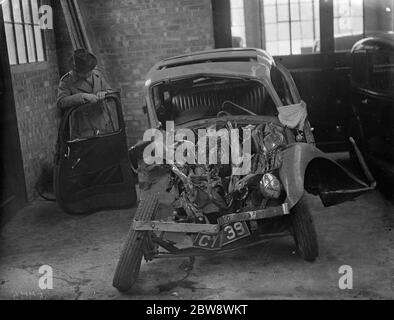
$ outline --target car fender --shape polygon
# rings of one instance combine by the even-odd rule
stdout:
[[[283,151],[282,156],[282,165],[280,171],[280,177],[287,195],[286,202],[291,210],[297,204],[304,195],[306,191],[314,195],[320,196],[323,203],[326,207],[338,204],[352,199],[374,188],[361,180],[345,168],[330,158],[312,144],[298,143],[290,146]]]

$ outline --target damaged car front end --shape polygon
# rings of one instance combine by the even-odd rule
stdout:
[[[305,196],[306,192],[319,196],[325,206],[331,206],[349,200],[375,188],[375,182],[355,144],[355,149],[368,182],[364,182],[316,148],[312,129],[308,120],[306,104],[302,101],[294,82],[289,72],[264,51],[253,49],[217,50],[177,57],[160,62],[150,70],[146,84],[146,109],[151,127],[163,138],[159,142],[148,139],[131,150],[133,167],[138,171],[141,190],[141,201],[118,264],[113,284],[119,291],[128,291],[136,281],[143,256],[147,261],[163,257],[192,257],[234,251],[277,237],[293,235],[299,253],[306,261],[314,261],[318,255],[318,243],[312,217]],[[178,162],[168,155],[173,146],[181,146],[179,154],[187,153],[190,161]],[[146,162],[147,150],[161,150],[162,161]],[[207,132],[220,132],[220,144],[215,146],[207,143]],[[241,161],[233,161],[240,154],[244,155]],[[173,128],[168,129],[169,124],[173,124]]]

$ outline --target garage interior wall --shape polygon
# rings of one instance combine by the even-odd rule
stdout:
[[[133,144],[139,140],[147,128],[147,119],[143,111],[145,77],[150,68],[161,59],[190,52],[201,51],[214,48],[212,9],[211,0],[163,0],[123,1],[86,0],[78,2],[81,10],[93,49],[99,57],[101,66],[104,70],[113,89],[121,89],[123,106],[128,133],[129,144]]]
[[[26,204],[27,198],[25,186],[25,180],[17,120],[9,61],[7,46],[6,42],[5,25],[1,22],[2,12],[2,8],[0,5],[0,114],[0,129],[1,133],[0,140],[0,162],[0,175],[2,178],[0,201],[0,228],[11,218],[14,212],[16,212]]]
[[[143,112],[145,75],[158,60],[180,54],[215,48],[215,39],[222,39],[223,45],[229,46],[233,40],[228,39],[231,21],[229,12],[222,12],[230,9],[229,0],[118,0],[114,1],[100,0],[78,0],[79,4],[94,52],[98,55],[100,64],[113,88],[121,90],[130,146],[140,138],[147,127],[146,117]],[[28,197],[29,201],[35,198],[34,186],[39,176],[43,165],[52,163],[57,135],[59,116],[55,106],[57,88],[60,77],[70,69],[69,58],[73,50],[59,1],[44,0],[42,4],[51,4],[54,12],[54,30],[44,30],[46,58],[44,62],[16,65],[11,67],[21,145]],[[320,130],[315,133],[319,140],[336,141],[343,140],[348,100],[350,67],[347,53],[338,53],[326,51],[322,54],[314,55],[298,55],[277,57],[281,62],[292,71],[302,95],[311,108],[311,116],[314,123]],[[368,30],[376,31],[383,27],[378,24],[382,19],[372,19],[380,10],[375,6],[365,6],[365,24]],[[257,5],[259,0],[248,0],[251,5],[244,9],[245,14],[255,11],[252,4]],[[248,25],[245,32],[250,33],[250,23],[260,23],[257,19],[247,19]],[[255,47],[264,41],[255,37]],[[320,4],[332,4],[332,0],[322,0]],[[323,40],[322,51],[330,48]],[[327,30],[322,30],[322,35],[332,26],[332,22],[326,25]],[[222,35],[216,31],[218,27],[226,33]],[[324,17],[325,7],[321,6],[320,10]],[[334,119],[331,123],[328,119]],[[335,119],[341,119],[339,123]]]
[[[44,62],[27,63],[11,66],[11,70],[15,101],[15,105],[20,136],[20,140],[28,199],[30,201],[35,198],[35,185],[40,174],[44,164],[51,164],[53,160],[59,119],[55,104],[56,98],[56,92],[59,81],[58,65],[55,41],[55,35],[53,30],[48,29],[43,32],[46,58]],[[50,4],[50,1],[43,1],[42,4]]]
[[[133,1],[79,0],[79,4],[93,49],[99,58],[100,64],[113,88],[121,90],[124,111],[130,145],[138,141],[147,127],[147,120],[142,108],[144,101],[143,91],[146,73],[158,60],[183,53],[206,50],[214,47],[211,0],[169,0],[157,1],[151,0]],[[54,30],[44,30],[46,58],[44,62],[22,64],[11,66],[16,108],[28,199],[30,201],[36,198],[35,186],[44,165],[51,165],[53,160],[60,116],[56,108],[56,94],[60,77],[70,70],[69,59],[73,49],[59,1],[44,0],[42,4],[49,4],[53,7],[54,21]]]

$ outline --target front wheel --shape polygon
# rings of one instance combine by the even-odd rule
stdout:
[[[309,262],[314,262],[317,258],[319,254],[317,235],[312,216],[307,202],[304,196],[295,207],[291,211],[292,226],[294,238],[297,248],[299,253],[303,259]]]
[[[143,254],[143,246],[146,241],[148,241],[147,237],[149,236],[147,231],[136,231],[131,228],[127,237],[127,239],[122,251],[119,262],[117,266],[113,282],[113,286],[121,292],[129,292],[137,280],[141,265]],[[137,210],[135,217],[135,221],[150,221],[156,218],[158,207],[158,200],[156,196],[149,196],[142,200]]]

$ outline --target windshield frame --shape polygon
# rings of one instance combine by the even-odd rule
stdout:
[[[252,81],[258,83],[264,87],[275,106],[277,110],[284,105],[273,85],[271,78],[264,77],[260,78],[245,76],[233,75],[235,76],[225,76],[218,74],[209,74],[206,73],[202,74],[196,74],[192,76],[181,77],[170,79],[166,81],[160,81],[156,83],[152,83],[147,89],[147,94],[148,114],[151,120],[152,124],[156,123],[157,125],[154,127],[159,127],[161,123],[160,122],[157,115],[157,109],[155,105],[154,94],[154,89],[158,86],[165,84],[169,84],[172,82],[186,81],[186,80],[202,78],[229,79],[245,81]],[[297,89],[294,89],[294,83],[290,82],[287,74],[283,72],[283,69],[278,67],[278,69],[287,85],[290,90],[291,96],[290,98],[294,101],[302,101],[297,94],[298,93]],[[208,118],[216,118],[214,117],[205,117]],[[264,116],[263,114],[258,116]]]

